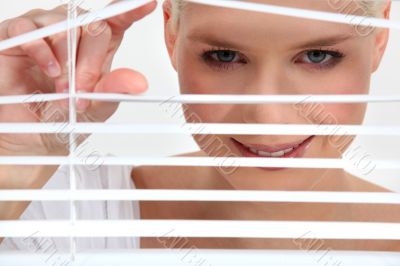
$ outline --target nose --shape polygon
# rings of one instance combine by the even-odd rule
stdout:
[[[296,85],[289,73],[282,69],[284,68],[270,65],[270,67],[267,66],[262,69],[253,72],[253,75],[247,83],[245,89],[244,87],[245,94],[266,95],[273,95],[296,94]],[[242,122],[247,123],[280,124],[292,124],[300,122],[297,111],[293,103],[285,104],[266,103],[264,104],[246,104],[241,106]]]

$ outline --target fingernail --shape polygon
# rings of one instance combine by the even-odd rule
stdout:
[[[51,62],[50,62],[47,67],[46,74],[47,72],[47,75],[53,78],[57,77],[61,74],[61,70],[59,65],[57,64],[59,63]]]

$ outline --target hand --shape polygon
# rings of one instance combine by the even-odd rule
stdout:
[[[125,69],[110,70],[113,58],[122,41],[125,31],[135,22],[152,12],[156,6],[156,0],[140,8],[101,22],[92,23],[89,27],[78,28],[78,42],[76,70],[76,81],[77,91],[86,92],[103,92],[136,94],[144,92],[147,88],[147,82],[143,75],[133,70]],[[24,94],[64,92],[68,90],[67,45],[67,33],[65,32],[0,52],[0,95],[20,95]],[[0,155],[57,155],[67,153],[68,142],[64,141],[52,134],[0,134]],[[68,122],[68,105],[66,100],[62,101],[30,104],[0,105],[0,122]],[[67,6],[63,5],[49,11],[45,10],[33,10],[19,17],[8,20],[0,24],[0,41],[67,19]],[[118,103],[78,101],[77,105],[78,113],[78,121],[102,122],[109,118],[118,108]],[[80,15],[85,10],[79,9]]]

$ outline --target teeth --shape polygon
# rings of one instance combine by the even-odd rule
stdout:
[[[260,156],[265,156],[270,157],[273,155],[271,153],[262,151],[257,151],[256,153]]]
[[[250,148],[250,151],[256,154],[259,152],[255,149],[251,148]]]
[[[263,151],[259,151],[253,148],[249,148],[249,149],[251,152],[260,156],[267,157],[281,157],[286,154],[294,150],[297,146],[295,147],[280,151],[271,153]]]
[[[271,153],[271,156],[274,157],[280,157],[284,155],[285,154],[284,151],[281,151],[277,152]]]
[[[290,152],[295,148],[290,148],[286,150],[284,150],[284,152],[285,154]]]

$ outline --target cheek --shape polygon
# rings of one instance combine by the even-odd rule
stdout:
[[[317,83],[316,90],[312,93],[319,94],[347,95],[358,94],[368,94],[369,92],[371,74],[370,69],[371,64],[370,57],[365,55],[365,53],[359,52],[360,53],[347,60],[345,65],[330,73],[330,75],[326,77],[321,77],[325,80]],[[366,104],[346,104],[342,103],[328,104],[315,103],[304,106],[303,113],[303,117],[305,116],[309,122],[316,124],[361,124],[364,118],[366,108]]]
[[[321,112],[315,120],[314,118],[314,123],[323,124],[362,124],[366,110],[366,104],[350,104],[338,103],[336,104],[320,104],[320,108],[316,108]],[[368,94],[370,85],[370,76],[369,67],[362,64],[357,64],[361,67],[357,68],[353,67],[337,77],[330,79],[329,86],[336,89],[330,94],[344,95],[361,94]]]
[[[179,80],[180,90],[181,94],[204,94],[208,92],[204,89],[209,87],[215,85],[206,78],[201,69],[202,68],[199,63],[199,56],[194,51],[189,49],[182,40],[177,50],[177,60],[178,66],[177,71]]]
[[[231,71],[217,70],[204,61],[202,57],[203,51],[209,47],[202,45],[191,45],[182,40],[177,50],[176,58],[178,63],[177,69],[181,94],[239,94],[243,93],[237,88],[242,88],[246,85],[243,73],[238,74],[238,71]]]
[[[347,125],[351,124],[358,125],[362,123],[363,121],[366,110],[366,104],[334,104],[330,105],[325,105],[325,116],[330,117],[325,119],[324,124],[342,124]]]
[[[229,118],[231,113],[235,110],[233,105],[229,106],[228,105],[212,104],[190,104],[183,107],[185,118],[188,123],[230,123],[228,122],[234,123],[234,121]]]
[[[371,74],[368,62],[369,61],[354,63],[351,61],[347,63],[347,66],[336,69],[321,75],[298,74],[294,80],[293,85],[297,87],[298,89],[297,93],[304,94],[341,94],[345,95],[356,94],[367,94],[369,91]]]
[[[218,76],[214,74],[214,78],[212,78],[204,65],[199,63],[199,59],[188,51],[185,52],[184,49],[180,49],[177,54],[178,66],[178,74],[180,90],[180,94],[224,94],[224,92],[220,89],[227,85],[225,79],[218,78]],[[186,104],[183,108],[187,122],[198,123],[219,123],[226,120],[229,115],[234,109],[234,105],[210,104]]]
[[[353,64],[350,67],[343,70],[343,73],[339,73],[334,77],[329,80],[330,86],[335,89],[334,94],[342,94],[346,95],[351,94],[366,94],[369,92],[370,82],[371,77],[370,66],[367,61],[365,62],[361,62],[357,64]]]

